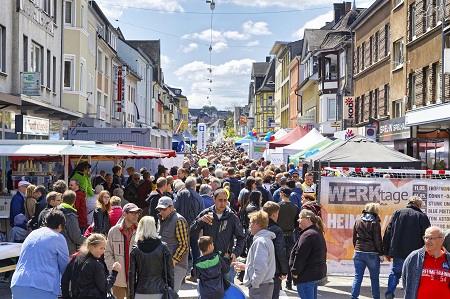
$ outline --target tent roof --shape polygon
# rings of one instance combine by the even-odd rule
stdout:
[[[352,167],[381,167],[385,168],[392,167],[409,167],[420,168],[420,161],[397,151],[389,148],[366,137],[359,135],[357,135],[350,138],[344,142],[328,148],[312,156],[308,157],[308,160],[312,160],[316,169],[317,169],[320,161],[323,166]]]
[[[297,126],[297,127],[282,137],[271,142],[269,142],[269,149],[274,149],[274,148],[286,146],[295,142],[304,136],[308,133],[303,127],[299,126]]]
[[[284,147],[282,148],[285,149],[289,149],[302,150],[306,148],[312,144],[316,144],[321,141],[325,140],[326,138],[321,135],[314,127],[311,131],[310,131],[304,136],[295,142],[291,144]]]
[[[131,145],[121,144],[116,144],[115,147],[120,149],[124,149],[134,153],[135,154],[137,158],[141,158],[152,155],[157,154],[161,157],[165,157],[169,158],[172,157],[176,157],[176,151],[149,147]]]
[[[282,128],[283,129],[279,129],[274,135],[275,136],[275,140],[280,138],[287,134],[288,134],[286,130]]]
[[[309,147],[290,157],[289,158],[289,162],[293,163],[298,166],[300,160],[307,158],[305,157],[306,153],[314,151],[316,149],[320,150],[318,151],[323,151],[323,150],[336,144],[344,142],[343,140],[339,139],[332,140],[328,138],[324,140]]]

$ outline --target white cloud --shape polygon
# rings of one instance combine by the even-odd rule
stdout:
[[[334,14],[333,10],[331,10],[324,14],[320,15],[315,18],[311,20],[306,22],[302,27],[295,31],[292,35],[294,39],[303,39],[304,29],[317,29],[323,27],[326,23],[327,22],[332,22],[334,18]]]
[[[246,40],[250,38],[251,37],[246,34],[240,33],[237,31],[227,31],[223,33],[224,38],[236,40]]]
[[[224,49],[228,48],[228,45],[226,43],[222,42],[219,42],[215,44],[212,47],[212,51],[218,53],[222,52]]]
[[[170,67],[168,66],[174,62],[174,60],[173,59],[166,55],[163,55],[162,53],[161,58],[161,65],[163,69],[166,69]]]
[[[198,44],[194,43],[190,43],[188,46],[184,47],[182,47],[182,51],[186,53],[189,53],[199,48]]]
[[[251,21],[247,21],[242,25],[243,29],[244,32],[249,35],[270,35],[271,33],[269,29],[267,28],[268,24],[269,23],[263,22],[257,22],[255,23]]]
[[[180,3],[185,1],[183,0],[122,0],[119,2],[116,0],[102,0],[99,2],[97,2],[103,12],[107,17],[116,19],[122,16],[123,12],[128,8],[126,7],[146,8],[164,11],[169,12],[184,12],[184,10]]]
[[[252,47],[256,46],[260,44],[260,41],[259,40],[255,40],[253,41],[252,41],[246,44],[247,47]]]
[[[195,39],[209,42],[212,39],[213,42],[225,42],[225,37],[224,37],[222,32],[216,30],[212,30],[212,36],[211,33],[211,29],[207,29],[199,33],[187,34],[183,35],[181,39]]]

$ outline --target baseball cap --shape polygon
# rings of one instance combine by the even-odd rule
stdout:
[[[287,179],[284,175],[280,180],[280,185],[286,185],[287,181]]]
[[[142,212],[142,209],[141,209],[136,205],[132,203],[127,203],[123,208],[123,212],[129,213],[132,212]]]
[[[171,198],[167,196],[163,196],[158,200],[158,204],[156,208],[157,209],[165,209],[169,207],[169,206],[173,206],[173,202]]]
[[[18,187],[25,186],[26,185],[27,186],[31,184],[27,181],[22,180],[22,182],[21,180],[18,184]]]
[[[284,193],[286,196],[290,196],[290,195],[292,191],[291,189],[286,187],[282,187],[281,189],[280,187],[280,193]]]

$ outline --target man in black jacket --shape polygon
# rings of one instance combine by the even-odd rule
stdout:
[[[30,228],[33,230],[39,228],[38,223],[39,214],[46,208],[47,204],[46,198],[47,194],[47,191],[44,186],[40,185],[35,188],[34,192],[34,196],[37,200],[37,202],[35,208],[35,212],[29,223]]]
[[[238,197],[240,193],[241,189],[241,184],[237,178],[235,178],[235,170],[232,166],[227,169],[228,177],[223,179],[222,182],[222,187],[223,187],[225,182],[229,182],[230,184],[230,193],[234,193],[235,197],[234,202],[237,202],[238,200],[237,196]],[[230,202],[232,201],[231,199]]]
[[[385,257],[389,262],[393,258],[392,268],[388,280],[388,288],[384,298],[394,299],[394,292],[401,277],[403,264],[405,259],[411,252],[424,246],[423,238],[426,229],[430,226],[430,222],[427,215],[426,215],[421,211],[422,199],[417,196],[411,196],[408,200],[408,204],[406,208],[395,211],[385,232],[383,240],[383,246]]]
[[[262,205],[269,201],[273,201],[273,198],[271,193],[263,187],[263,179],[259,177],[258,177],[256,178],[255,179],[256,185],[256,189],[262,193]]]
[[[276,237],[273,241],[275,252],[276,267],[274,279],[274,287],[272,297],[272,299],[278,299],[281,288],[281,281],[285,279],[289,271],[288,256],[285,245],[284,236],[283,230],[278,226],[277,222],[280,208],[278,204],[272,201],[269,201],[264,204],[263,209],[269,216],[269,223],[268,230],[275,233]]]

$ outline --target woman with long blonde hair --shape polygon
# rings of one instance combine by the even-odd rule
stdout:
[[[27,219],[31,219],[34,216],[37,200],[34,196],[34,190],[36,189],[36,185],[29,185],[26,190],[26,194],[25,211],[25,217],[26,215]]]
[[[109,191],[103,190],[98,194],[97,205],[94,211],[94,223],[93,232],[102,234],[107,236],[110,228],[110,218],[109,213],[111,209],[110,195]]]

